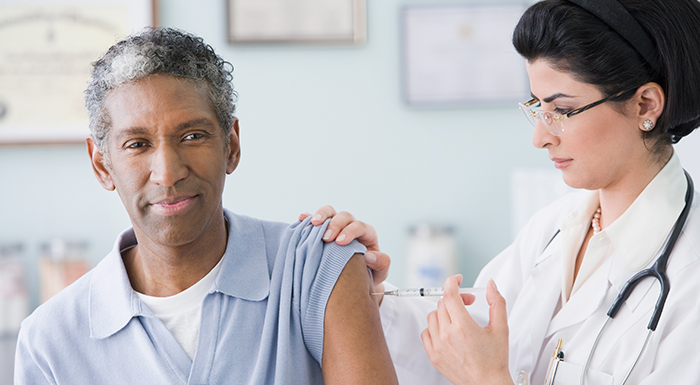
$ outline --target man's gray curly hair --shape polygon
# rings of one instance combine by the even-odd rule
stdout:
[[[104,101],[109,92],[123,84],[145,78],[157,74],[164,74],[189,79],[206,84],[211,102],[227,142],[234,119],[236,94],[231,83],[233,76],[233,66],[215,53],[212,47],[204,42],[202,38],[179,30],[168,28],[159,29],[149,28],[117,43],[108,50],[105,55],[93,63],[92,78],[85,92],[91,134],[101,153],[107,157],[107,138],[111,123],[110,118],[104,106]]]

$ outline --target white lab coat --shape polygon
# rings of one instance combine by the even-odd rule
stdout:
[[[606,260],[560,310],[562,273],[561,262],[561,236],[555,237],[547,247],[563,217],[571,212],[581,197],[579,193],[574,193],[554,203],[534,216],[512,245],[502,252],[481,271],[474,286],[485,287],[488,279],[493,278],[507,302],[510,346],[509,357],[511,374],[516,384],[542,384],[557,341],[563,339],[564,360],[557,373],[556,384],[579,384],[580,373],[598,332],[607,318],[606,313],[626,281],[635,273],[615,254]],[[687,223],[670,257],[667,270],[671,288],[660,322],[627,384],[700,384],[700,212],[697,208],[700,200],[696,192]],[[620,384],[631,367],[646,337],[648,323],[659,293],[659,287],[655,280],[647,279],[640,283],[621,310],[605,329],[587,370],[586,384]],[[380,309],[384,330],[400,383],[404,385],[447,384],[446,380],[432,367],[422,346],[419,333],[427,326],[426,316],[435,306],[434,302],[385,297]],[[475,319],[487,322],[488,313],[470,310]]]

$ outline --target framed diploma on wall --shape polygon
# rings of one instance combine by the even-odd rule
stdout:
[[[81,143],[89,134],[87,115],[85,110],[83,92],[89,79],[92,62],[99,58],[109,47],[121,38],[144,27],[155,25],[155,0],[0,0],[0,144],[45,143]]]
[[[228,35],[230,43],[341,43],[360,44],[366,41],[366,0],[228,0]]]
[[[476,107],[510,105],[527,98],[529,94],[529,85],[524,62],[512,46],[511,39],[513,31],[526,6],[522,1],[506,2],[436,5],[407,5],[401,10],[403,99],[410,107]]]

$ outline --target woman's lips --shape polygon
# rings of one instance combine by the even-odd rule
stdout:
[[[551,159],[554,163],[555,168],[560,169],[566,168],[573,160],[574,159],[553,158]]]

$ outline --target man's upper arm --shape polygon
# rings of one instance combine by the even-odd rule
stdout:
[[[322,368],[325,384],[397,384],[398,382],[384,337],[377,304],[371,293],[373,285],[362,254],[355,254],[348,262],[339,277],[331,293],[325,312]]]

